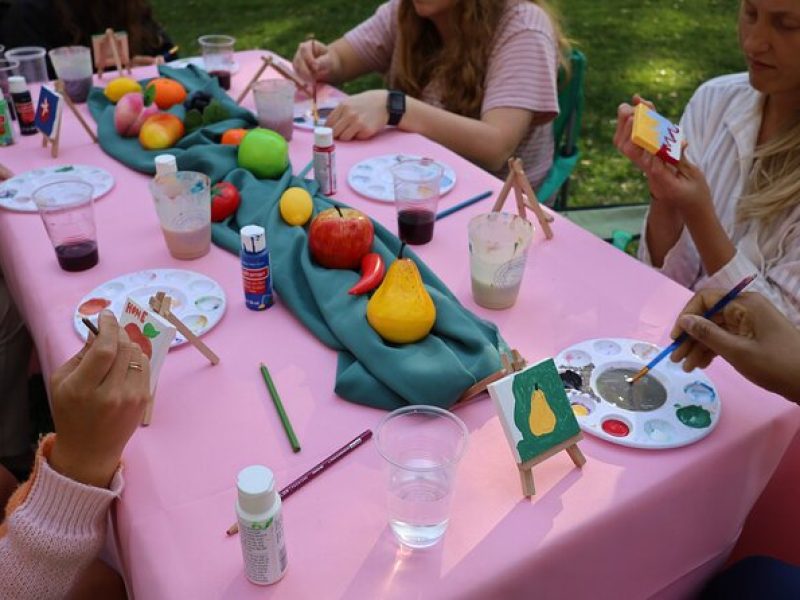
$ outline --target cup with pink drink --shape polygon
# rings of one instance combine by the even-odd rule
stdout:
[[[203,173],[187,171],[181,171],[158,176],[149,183],[168,250],[175,259],[189,260],[201,257],[209,252],[211,237],[210,190],[210,179]]]

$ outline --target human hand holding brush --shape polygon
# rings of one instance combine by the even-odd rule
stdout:
[[[773,392],[780,394],[794,402],[800,403],[800,378],[797,374],[800,369],[800,331],[763,296],[757,293],[744,293],[730,303],[710,320],[700,316],[724,296],[726,292],[718,290],[701,290],[689,302],[680,314],[670,336],[676,338],[685,331],[690,338],[671,354],[672,361],[677,362],[685,358],[684,369],[706,368],[716,356],[721,356],[750,381]]]

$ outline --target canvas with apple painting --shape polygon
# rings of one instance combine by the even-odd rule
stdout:
[[[553,360],[547,359],[510,374],[487,387],[496,409],[519,470],[524,496],[532,496],[535,492],[531,467],[565,449],[577,467],[582,467],[586,461],[576,443],[582,439],[581,431],[566,394],[563,383]]]
[[[125,302],[119,323],[133,342],[140,346],[144,354],[150,359],[150,387],[151,395],[155,393],[158,377],[171,344],[176,332],[176,328],[159,315],[147,309],[128,297]]]

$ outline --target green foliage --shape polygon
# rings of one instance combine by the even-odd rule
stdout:
[[[568,35],[587,56],[586,105],[581,141],[582,159],[571,189],[570,205],[599,205],[645,201],[647,194],[644,180],[615,149],[612,144],[617,106],[637,92],[655,102],[660,113],[676,122],[692,93],[700,83],[717,75],[744,70],[744,63],[737,43],[736,22],[739,0],[560,0]],[[156,15],[179,46],[183,57],[199,54],[196,38],[204,33],[221,32],[237,36],[237,49],[268,48],[291,59],[299,42],[312,32],[318,40],[329,41],[337,38],[373,13],[381,0],[346,2],[335,0],[314,0],[310,3],[298,3],[292,0],[273,0],[267,4],[254,0],[230,0],[224,3],[210,0],[153,0]],[[345,92],[353,93],[380,86],[383,81],[376,74],[344,85]]]

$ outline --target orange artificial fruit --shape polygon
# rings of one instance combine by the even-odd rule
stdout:
[[[221,140],[221,144],[238,146],[241,142],[242,138],[247,134],[248,130],[241,128],[233,128],[225,131],[222,135]]]
[[[186,99],[187,93],[184,87],[177,81],[166,78],[156,78],[149,82],[146,89],[155,88],[155,96],[154,100],[157,106],[162,110],[166,110],[175,105],[181,103]]]

